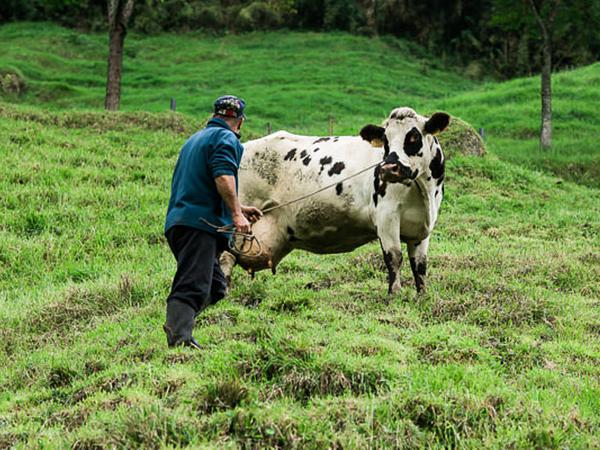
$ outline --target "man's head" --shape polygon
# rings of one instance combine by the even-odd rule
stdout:
[[[214,116],[225,120],[234,132],[239,133],[239,132],[246,117],[244,113],[245,105],[244,100],[232,95],[227,95],[218,98],[214,104]]]

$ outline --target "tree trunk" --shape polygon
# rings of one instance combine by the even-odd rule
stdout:
[[[552,39],[551,34],[553,25],[557,12],[560,0],[554,0],[547,2],[550,4],[546,22],[542,17],[541,8],[538,8],[534,0],[529,0],[532,11],[541,31],[543,40],[542,49],[542,53],[543,59],[542,63],[541,84],[541,122],[540,145],[542,149],[547,149],[551,147],[552,141],[552,95],[551,84],[552,62]]]
[[[115,111],[119,109],[120,103],[121,79],[124,41],[126,33],[126,28],[117,22],[117,26],[109,31],[109,43],[108,72],[105,102],[105,109]]]
[[[367,21],[367,25],[371,31],[373,36],[378,36],[378,30],[376,16],[376,0],[369,0],[367,3],[366,15]]]
[[[377,6],[377,0],[363,0],[359,3],[361,3],[365,11],[365,15],[367,28],[372,36],[378,36],[377,18],[376,12]]]
[[[113,111],[118,110],[120,105],[121,78],[124,42],[127,31],[126,27],[129,19],[133,11],[134,0],[108,0],[109,49],[107,81],[105,103],[105,109]]]
[[[552,63],[550,43],[545,40],[543,47],[543,62],[541,78],[541,104],[542,108],[541,127],[540,145],[544,149],[550,148],[552,143],[552,98],[551,81]]]

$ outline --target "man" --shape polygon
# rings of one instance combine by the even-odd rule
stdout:
[[[177,262],[177,269],[167,301],[165,331],[169,347],[182,345],[200,348],[192,333],[195,316],[224,297],[227,289],[227,283],[218,263],[220,253],[226,248],[227,237],[218,233],[215,228],[233,223],[237,232],[250,233],[251,227],[250,222],[255,222],[263,214],[257,208],[241,206],[237,194],[237,175],[243,151],[239,133],[245,119],[244,110],[246,102],[234,96],[222,96],[214,102],[214,114],[206,127],[189,138],[182,148],[174,172],[165,226],[165,235]]]

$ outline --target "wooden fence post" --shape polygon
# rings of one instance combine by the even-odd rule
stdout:
[[[272,129],[271,124],[270,122],[267,122],[266,127],[267,134],[270,135],[272,133]]]
[[[170,110],[172,111],[176,111],[176,102],[175,98],[171,97],[170,100]]]

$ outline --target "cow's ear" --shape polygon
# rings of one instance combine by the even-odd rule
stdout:
[[[377,147],[381,147],[384,145],[385,129],[382,127],[375,125],[370,124],[363,127],[360,132],[360,136],[365,140],[371,143],[372,146]]]
[[[441,112],[435,112],[426,123],[424,128],[426,133],[431,134],[436,134],[441,132],[446,129],[450,122],[450,117],[448,114]]]

